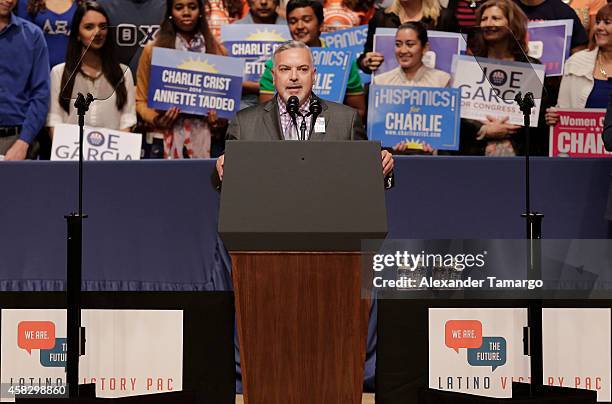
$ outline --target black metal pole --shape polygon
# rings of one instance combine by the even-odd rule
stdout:
[[[66,381],[68,385],[68,394],[70,398],[78,397],[78,381],[80,346],[81,305],[80,298],[81,273],[82,255],[82,218],[77,212],[66,216],[68,233],[67,242],[67,265],[68,269],[67,278],[67,350],[66,373]]]
[[[81,292],[82,270],[82,229],[83,219],[87,217],[83,212],[83,154],[84,122],[85,114],[94,98],[90,93],[86,97],[79,93],[74,104],[79,117],[79,150],[78,173],[78,212],[73,212],[66,216],[67,222],[67,275],[66,279],[67,309],[67,349],[66,372],[66,381],[68,385],[68,394],[71,399],[79,396],[79,358],[84,349],[84,340],[81,334]]]
[[[526,219],[527,265],[527,278],[536,280],[541,278],[541,249],[540,240],[542,235],[541,226],[543,215],[539,213],[531,211],[530,200],[530,119],[531,111],[535,104],[532,93],[527,92],[523,98],[519,92],[516,96],[515,100],[523,113],[524,119],[525,140],[526,144],[525,151],[525,212],[522,216]],[[529,389],[532,397],[536,396],[538,392],[542,390],[543,382],[543,359],[542,328],[542,299],[530,299],[528,303],[528,326],[524,335],[526,339],[525,352],[530,358],[530,366],[531,380]]]

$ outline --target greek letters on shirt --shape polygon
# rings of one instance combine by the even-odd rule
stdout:
[[[62,35],[69,36],[70,32],[69,25],[69,21],[65,20],[57,20],[53,21],[49,18],[47,18],[44,23],[42,27],[43,30],[46,35]]]

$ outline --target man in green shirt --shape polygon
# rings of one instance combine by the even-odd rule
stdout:
[[[321,30],[321,26],[323,22],[323,5],[319,1],[313,0],[291,0],[287,5],[286,13],[288,24],[292,39],[303,42],[311,47],[325,47],[325,43],[320,38]],[[363,119],[365,114],[366,102],[362,83],[354,58],[350,64],[350,70],[344,102],[345,104],[354,108],[359,112],[361,118]],[[265,70],[260,80],[260,92],[259,99],[260,103],[266,102],[273,98],[275,90],[272,73],[273,62],[271,58],[265,65]]]

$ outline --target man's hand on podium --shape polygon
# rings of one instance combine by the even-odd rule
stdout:
[[[223,169],[224,159],[224,155],[220,155],[217,160],[216,165],[217,172],[221,181],[223,180]]]
[[[382,157],[382,161],[383,175],[385,178],[393,169],[394,165],[394,161],[392,156],[391,153],[386,150],[382,150],[381,153]]]

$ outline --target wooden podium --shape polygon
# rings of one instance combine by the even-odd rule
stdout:
[[[374,142],[227,142],[219,224],[219,232],[227,248],[231,251],[245,402],[249,404],[338,404],[361,403],[369,304],[369,300],[362,298],[362,259],[361,244],[362,239],[383,239],[387,228],[379,145]]]

